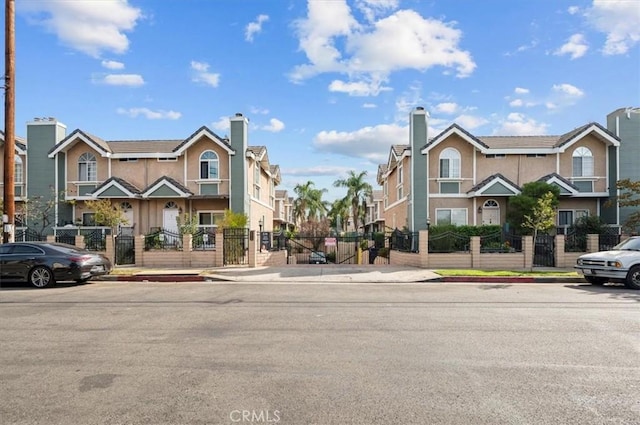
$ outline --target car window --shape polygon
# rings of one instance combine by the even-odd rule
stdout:
[[[12,254],[42,254],[42,251],[38,248],[33,246],[27,245],[14,245],[13,249]]]
[[[636,250],[640,250],[640,238],[634,238],[632,239],[628,239],[624,241],[615,247],[613,248],[616,249]]]
[[[0,245],[0,255],[5,254],[9,254],[11,251],[12,246],[8,245]]]

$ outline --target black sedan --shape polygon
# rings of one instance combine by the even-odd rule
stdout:
[[[105,256],[69,245],[60,243],[34,242],[17,242],[0,245],[0,281],[27,281],[35,287],[42,288],[52,285],[57,281],[69,281],[84,282],[96,276],[108,274],[112,267],[111,262]]]

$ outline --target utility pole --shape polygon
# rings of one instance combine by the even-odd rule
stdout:
[[[4,210],[2,218],[3,226],[3,243],[13,242],[15,237],[15,149],[15,21],[15,4],[14,0],[5,0],[5,115],[4,146],[4,159],[3,202]]]

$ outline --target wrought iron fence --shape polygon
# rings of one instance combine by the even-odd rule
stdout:
[[[419,252],[419,232],[404,232],[399,230],[393,232],[391,236],[390,243],[390,249],[405,252]]]
[[[501,253],[522,252],[522,237],[518,235],[505,233],[500,231],[487,235],[480,236],[480,253]]]
[[[95,229],[88,232],[82,232],[84,237],[85,249],[92,251],[106,251],[106,242],[107,232],[103,229]]]
[[[565,241],[564,252],[586,252],[587,248],[587,234],[574,231],[571,231],[565,235]]]
[[[25,242],[46,241],[46,235],[43,235],[37,231],[33,229],[24,227],[17,227],[15,233],[14,240],[18,242]]]
[[[470,236],[451,231],[447,231],[437,235],[432,236],[430,235],[428,242],[428,253],[441,253],[464,252],[470,252]]]
[[[599,251],[605,251],[610,250],[616,245],[620,243],[621,235],[619,234],[599,234]]]
[[[75,245],[75,238],[79,231],[75,228],[61,228],[54,230],[55,236],[55,242],[68,244],[71,245]]]
[[[182,250],[182,235],[178,233],[162,228],[152,228],[150,233],[145,236],[145,251],[152,250]]]
[[[192,248],[195,250],[212,250],[216,248],[216,237],[215,228],[199,228],[197,232],[193,233],[192,244]]]

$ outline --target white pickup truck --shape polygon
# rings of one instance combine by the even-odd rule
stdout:
[[[603,285],[608,282],[619,282],[624,283],[627,288],[640,290],[640,236],[636,236],[625,240],[608,251],[585,254],[579,257],[575,266],[576,270],[583,275],[588,282],[594,285]]]

